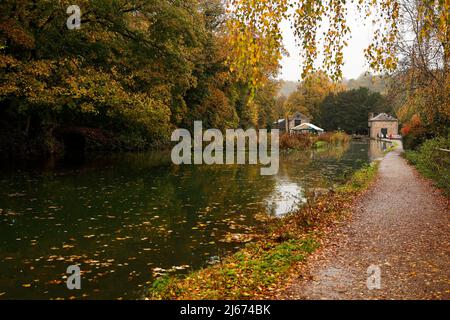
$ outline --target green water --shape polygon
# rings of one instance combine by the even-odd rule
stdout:
[[[258,166],[176,166],[171,164],[167,153],[126,154],[91,160],[82,165],[55,163],[3,166],[0,172],[0,299],[48,299],[65,298],[110,299],[141,299],[157,273],[182,273],[194,270],[238,249],[247,235],[264,229],[264,217],[268,215],[283,215],[297,208],[314,189],[331,187],[374,158],[380,156],[380,146],[362,142],[353,142],[345,147],[311,152],[297,152],[281,155],[279,175],[273,176],[261,176]],[[67,266],[79,263],[82,271],[82,290],[72,291],[67,290],[65,277]]]

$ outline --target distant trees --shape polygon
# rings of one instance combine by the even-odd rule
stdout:
[[[381,94],[372,92],[367,87],[353,90],[329,94],[319,106],[319,115],[315,120],[316,124],[328,131],[342,130],[352,134],[367,134],[368,128],[368,117],[371,112],[390,112],[390,108],[387,104],[385,99]]]
[[[325,97],[331,93],[342,91],[345,87],[342,85],[334,82],[324,73],[319,71],[311,74],[303,81],[298,84],[297,90],[290,94],[286,101],[284,103],[284,116],[291,115],[296,112],[300,112],[314,120],[319,117],[320,112],[319,107]]]
[[[380,76],[376,76],[369,74],[365,73],[361,75],[356,79],[352,79],[344,82],[345,85],[348,90],[358,89],[363,87],[368,89],[374,92],[378,92],[382,94],[386,94],[388,89],[389,79],[385,77]]]
[[[282,97],[278,98],[276,106],[277,113],[281,119],[298,111],[310,117],[313,123],[328,131],[342,130],[350,133],[367,134],[368,128],[368,118],[370,113],[393,112],[392,108],[385,97],[380,92],[374,92],[363,86],[367,81],[372,81],[372,76],[368,76],[360,77],[359,82],[358,89],[347,90],[344,83],[333,83],[330,78],[321,72],[311,74],[305,81],[298,84],[297,90],[287,98]]]
[[[297,81],[292,81],[280,80],[280,85],[279,96],[289,97],[294,91],[296,91],[299,84],[299,82]]]

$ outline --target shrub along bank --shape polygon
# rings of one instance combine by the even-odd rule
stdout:
[[[440,137],[425,141],[417,150],[408,150],[404,153],[408,161],[417,167],[418,171],[427,177],[435,181],[437,186],[443,189],[447,195],[450,195],[450,152],[445,150],[450,150],[450,135],[446,137]]]
[[[336,146],[342,144],[348,143],[351,139],[349,135],[343,132],[332,132],[319,135],[299,134],[284,134],[280,136],[280,150],[302,150],[312,148],[321,148],[329,146]]]

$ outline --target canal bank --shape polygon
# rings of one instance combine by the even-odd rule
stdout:
[[[157,279],[149,290],[148,299],[212,300],[221,299],[271,299],[285,286],[286,280],[300,276],[301,267],[310,255],[320,247],[325,235],[338,224],[344,221],[350,213],[354,200],[367,190],[376,177],[378,169],[378,160],[355,172],[347,182],[333,190],[310,199],[305,205],[295,212],[280,219],[273,220],[268,224],[266,233],[257,242],[251,243],[233,255],[219,261],[213,266],[192,273],[185,277],[176,277],[164,276]]]

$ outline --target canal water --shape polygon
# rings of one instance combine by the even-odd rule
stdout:
[[[314,151],[281,154],[279,175],[273,176],[261,176],[258,166],[176,166],[171,164],[168,153],[156,152],[117,155],[92,159],[81,165],[72,165],[56,162],[41,165],[3,165],[0,171],[0,299],[141,299],[155,277],[161,274],[185,273],[199,268],[237,250],[266,224],[266,217],[282,216],[298,208],[314,190],[328,188],[343,181],[357,169],[382,155],[383,146],[374,142],[354,141],[344,146]],[[67,266],[79,264],[82,271],[81,290],[69,291],[66,286]]]

